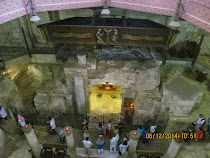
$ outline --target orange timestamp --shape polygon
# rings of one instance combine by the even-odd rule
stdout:
[[[196,138],[196,134],[194,133],[178,133],[180,134],[176,133],[147,133],[146,136],[147,139],[155,139],[153,138],[160,139],[171,139],[175,138],[184,139],[194,139]]]

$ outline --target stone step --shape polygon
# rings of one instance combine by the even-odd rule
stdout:
[[[208,87],[208,83],[206,79],[205,81],[200,84],[202,85],[200,85],[202,90],[206,90]]]

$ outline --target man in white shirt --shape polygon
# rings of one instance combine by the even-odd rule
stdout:
[[[115,153],[116,152],[117,144],[119,139],[119,135],[118,133],[114,138],[113,136],[111,140],[110,141],[110,153],[113,153],[113,148]]]
[[[49,118],[50,130],[50,134],[53,135],[51,134],[56,134],[55,128],[56,128],[55,122],[54,118]]]
[[[196,131],[205,124],[205,119],[202,114],[200,114],[198,119],[197,119],[195,123],[196,123]]]
[[[126,158],[126,153],[128,146],[127,138],[125,141],[125,138],[122,144],[121,143],[119,147],[120,149],[119,150],[121,154],[121,158]]]
[[[91,153],[90,149],[93,144],[89,139],[89,137],[85,137],[87,138],[81,142],[84,144],[84,149],[85,147],[86,152],[88,155],[89,157]]]
[[[7,119],[7,114],[4,108],[0,106],[0,118],[4,121],[8,120]]]

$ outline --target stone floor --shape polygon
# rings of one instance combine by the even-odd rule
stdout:
[[[205,129],[207,128],[207,123],[209,117],[210,119],[210,92],[208,91],[204,91],[204,93],[200,103],[197,105],[196,109],[192,111],[188,117],[176,117],[172,115],[170,115],[170,118],[168,122],[167,126],[165,130],[165,132],[169,133],[170,132],[176,132],[181,131],[187,128],[191,122],[193,122],[197,120],[199,116],[199,114],[203,114],[206,120]]]
[[[83,157],[93,158],[118,158],[118,152],[112,154],[108,151],[110,150],[104,150],[103,154],[99,155],[97,152],[97,149],[91,149],[91,153],[90,157],[88,157],[86,153],[84,148],[76,148],[77,154],[79,158],[85,158]]]
[[[191,143],[187,142],[189,143],[185,143],[181,146],[179,151],[177,155],[177,158],[209,158],[206,153],[205,146],[208,143],[206,142],[189,142]]]

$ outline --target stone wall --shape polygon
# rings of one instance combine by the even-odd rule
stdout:
[[[29,150],[29,146],[27,145],[23,145],[21,148],[12,153],[12,155],[8,158],[32,158],[32,154]]]
[[[8,107],[6,106],[9,105],[19,107],[23,107],[22,100],[19,93],[16,85],[13,80],[12,80],[7,76],[4,77],[0,77],[0,105],[6,109],[6,111]]]
[[[112,83],[122,88],[122,92],[121,97],[124,102],[124,98],[134,98],[134,106],[135,110],[133,120],[133,124],[142,124],[149,120],[155,120],[158,115],[158,109],[159,111],[161,106],[160,102],[161,98],[161,93],[158,89],[160,82],[160,78],[159,69],[161,62],[156,60],[153,58],[149,59],[143,62],[137,60],[129,61],[114,60],[121,57],[119,53],[116,58],[114,56],[113,60],[101,60],[104,58],[100,56],[100,60],[97,60],[97,62],[90,57],[87,58],[87,64],[79,64],[75,57],[69,58],[65,65],[64,69],[65,73],[67,87],[69,88],[70,92],[73,96],[76,105],[78,103],[75,95],[75,89],[74,76],[81,75],[83,79],[83,86],[85,94],[85,102],[87,113],[89,110],[89,106],[90,88],[94,85],[102,84],[107,82]],[[122,102],[122,117],[124,112],[123,108],[124,104]],[[130,52],[122,52],[122,56]],[[108,51],[112,51],[112,56],[115,52],[111,50]]]
[[[19,74],[24,71],[27,71],[28,67],[28,65],[32,63],[32,62],[31,58],[27,55],[26,55],[10,60],[6,62],[5,61],[5,66],[9,76],[13,79]]]

